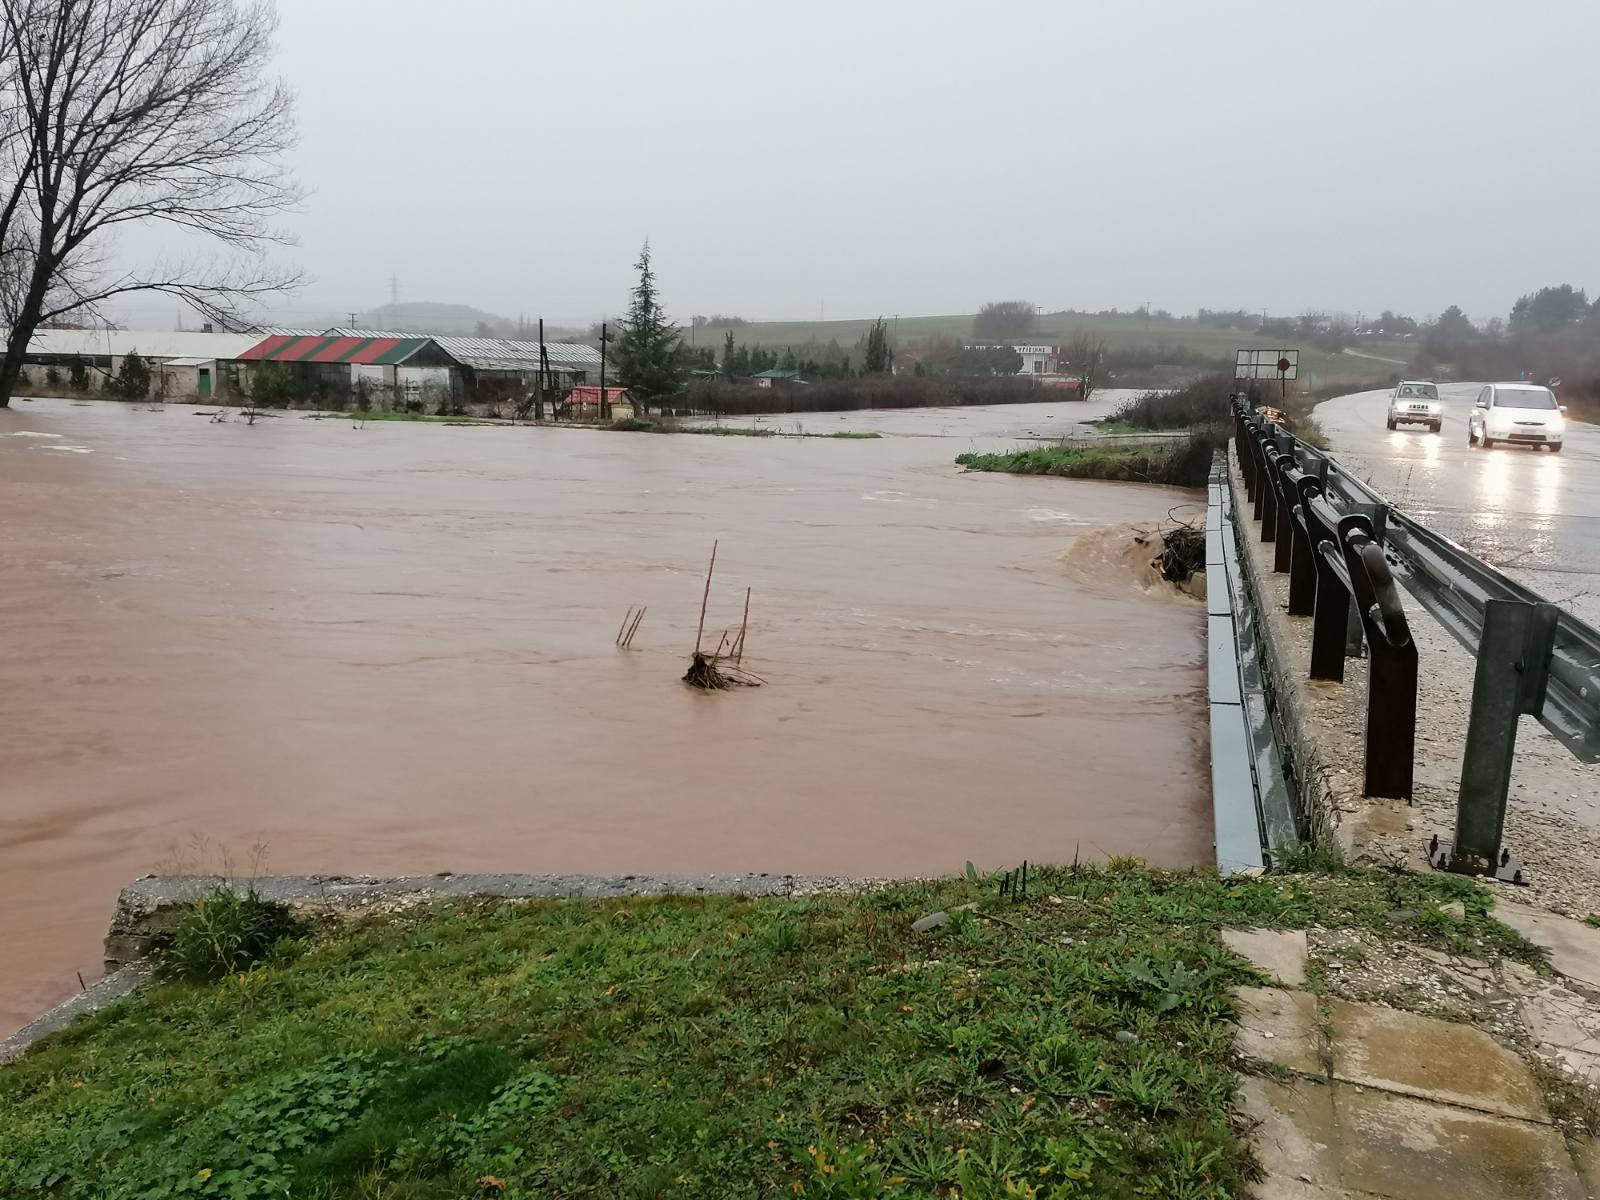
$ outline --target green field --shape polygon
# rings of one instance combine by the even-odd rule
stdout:
[[[1160,347],[1176,347],[1220,360],[1231,360],[1239,348],[1270,348],[1271,341],[1243,331],[1200,327],[1188,322],[1144,318],[1134,314],[1115,317],[1040,315],[1036,331],[1018,340],[1060,345],[1081,331],[1100,335],[1113,353]],[[731,327],[736,343],[781,349],[826,346],[831,339],[848,351],[866,336],[874,318],[829,321],[762,321],[738,326],[708,325],[686,332],[692,345],[720,348]],[[1394,364],[1328,352],[1307,346],[1300,348],[1300,376],[1306,387],[1374,381],[1400,368]],[[891,329],[891,341],[901,349],[916,349],[938,338],[972,338],[972,315],[911,316],[883,314]],[[1361,342],[1361,352],[1383,358],[1410,359],[1416,343],[1384,338]]]

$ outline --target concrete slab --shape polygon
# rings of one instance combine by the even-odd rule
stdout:
[[[1263,929],[1222,930],[1222,939],[1229,949],[1250,961],[1258,969],[1284,987],[1299,988],[1304,985],[1308,950],[1305,930],[1279,931]]]
[[[1336,1086],[1334,1104],[1341,1141],[1344,1186],[1394,1200],[1587,1200],[1563,1138],[1548,1126],[1523,1122],[1369,1089]]]
[[[1587,1194],[1588,1200],[1600,1200],[1600,1145],[1589,1139],[1582,1139],[1569,1145],[1577,1165],[1580,1178]]]
[[[1548,984],[1522,997],[1521,1012],[1524,1023],[1535,1040],[1546,1045],[1582,1051],[1589,1054],[1600,1054],[1600,1015],[1582,995],[1555,984]]]
[[[1336,1128],[1330,1086],[1309,1080],[1298,1080],[1288,1085],[1262,1076],[1245,1076],[1241,1081],[1238,1099],[1238,1109],[1255,1123],[1249,1141],[1268,1182],[1339,1188],[1339,1169]],[[1257,1187],[1258,1194],[1274,1194]]]
[[[1338,1080],[1540,1122],[1550,1121],[1541,1092],[1523,1060],[1478,1029],[1386,1007],[1334,1000],[1331,1007],[1333,1075]]]
[[[1578,1080],[1591,1088],[1600,1087],[1600,1054],[1566,1047],[1546,1047],[1548,1054],[1556,1060],[1560,1066]]]
[[[1319,1076],[1323,1073],[1317,1025],[1316,998],[1309,993],[1268,988],[1241,987],[1233,990],[1239,1009],[1239,1028],[1235,1040],[1235,1048],[1243,1055],[1308,1075]]]
[[[1563,975],[1593,987],[1600,987],[1600,930],[1571,919],[1503,900],[1497,899],[1491,915],[1548,951],[1552,968]]]

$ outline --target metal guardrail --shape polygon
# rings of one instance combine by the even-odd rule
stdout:
[[[1476,652],[1482,641],[1486,608],[1489,600],[1516,601],[1527,604],[1546,604],[1543,597],[1486,564],[1464,548],[1399,511],[1334,458],[1253,413],[1241,420],[1260,432],[1266,426],[1280,453],[1289,455],[1304,473],[1316,477],[1335,508],[1345,512],[1365,512],[1371,519],[1396,576],[1427,611],[1467,649]],[[1549,687],[1537,718],[1574,756],[1587,763],[1600,762],[1600,631],[1568,612],[1559,611],[1549,666]]]
[[[1371,649],[1365,737],[1363,795],[1411,800],[1414,781],[1415,719],[1418,678],[1417,654],[1390,566],[1380,546],[1372,517],[1360,512],[1341,513],[1328,503],[1321,480],[1302,471],[1296,458],[1277,445],[1270,432],[1249,425],[1249,414],[1239,413],[1241,462],[1247,457],[1246,488],[1262,521],[1261,540],[1274,543],[1273,570],[1291,575],[1290,613],[1313,618],[1309,675],[1314,679],[1342,682],[1346,655],[1359,652],[1363,640]],[[1352,603],[1360,634],[1351,637]]]
[[[1392,618],[1405,619],[1386,575],[1397,581],[1478,660],[1453,852],[1429,847],[1436,865],[1521,878],[1500,842],[1518,715],[1534,714],[1574,756],[1585,762],[1600,762],[1600,630],[1555,607],[1451,541],[1399,511],[1339,462],[1236,401],[1235,416],[1241,474],[1263,525],[1262,541],[1275,541],[1274,568],[1290,572],[1290,615],[1312,615],[1323,575],[1342,559],[1347,574],[1339,580],[1355,593],[1373,663],[1373,697],[1381,701],[1392,685],[1378,686],[1380,664],[1403,631]],[[1342,650],[1334,672],[1331,648],[1338,622],[1330,615],[1313,634],[1313,677],[1342,677]],[[1315,558],[1295,553],[1301,536],[1325,549]],[[1410,716],[1396,710],[1384,718],[1414,730],[1414,698]],[[1369,784],[1374,709],[1369,705]]]

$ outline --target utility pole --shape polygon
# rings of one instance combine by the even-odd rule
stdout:
[[[535,422],[542,422],[544,417],[545,368],[546,364],[544,341],[544,325],[542,315],[539,319],[539,364],[535,403]]]
[[[350,312],[347,314],[348,318],[348,327],[352,329],[356,327],[358,313],[354,312]]]
[[[393,307],[398,304],[399,288],[399,281],[397,275],[392,274],[389,284],[390,305]]]
[[[601,420],[606,420],[609,416],[609,408],[606,385],[606,348],[608,337],[608,326],[603,321],[600,339],[600,353],[601,357],[600,372],[600,397],[599,412]]]

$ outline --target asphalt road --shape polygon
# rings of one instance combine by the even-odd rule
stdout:
[[[1436,434],[1419,426],[1384,428],[1389,391],[1362,392],[1334,399],[1317,406],[1315,415],[1330,440],[1332,452],[1395,505],[1585,620],[1600,626],[1600,427],[1569,420],[1561,454],[1538,448],[1500,446],[1488,451],[1467,446],[1467,414],[1482,384],[1442,385],[1443,429]]]

